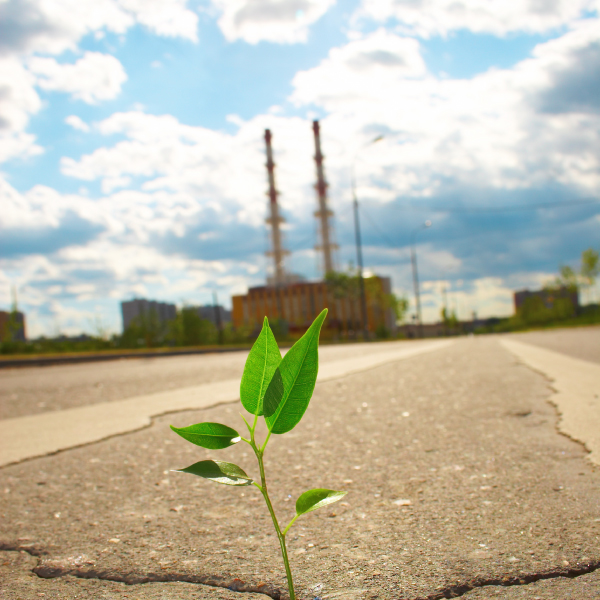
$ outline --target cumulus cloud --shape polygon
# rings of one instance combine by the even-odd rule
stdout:
[[[65,118],[65,123],[69,125],[75,129],[86,133],[90,131],[90,126],[86,123],[79,117],[75,115],[71,115]]]
[[[76,99],[82,100],[89,104],[95,104],[103,100],[110,100],[119,95],[123,83],[128,79],[123,67],[119,60],[112,56],[96,52],[85,52],[84,56],[72,64],[62,64],[51,58],[34,57],[29,62],[29,70],[37,76],[37,85],[42,89],[69,93]]]
[[[106,135],[120,135],[124,138],[110,147],[103,147],[77,160],[65,157],[61,162],[61,170],[66,175],[88,181],[99,180],[111,187],[113,181],[126,182],[120,178],[141,178],[141,192],[148,193],[163,191],[182,195],[177,201],[179,208],[201,206],[214,210],[223,220],[232,219],[255,225],[262,224],[265,214],[265,172],[256,166],[264,162],[264,128],[273,128],[278,180],[285,190],[280,199],[285,210],[298,211],[306,204],[306,195],[313,196],[312,131],[304,119],[262,115],[243,123],[235,134],[182,124],[172,115],[155,116],[139,112],[115,113],[97,125],[98,131]],[[161,223],[155,214],[154,223]]]
[[[40,229],[59,228],[66,214],[75,214],[80,218],[89,222],[100,224],[106,219],[93,201],[87,198],[75,195],[64,195],[51,188],[41,185],[36,185],[25,193],[19,192],[7,182],[4,178],[0,177],[0,195],[3,209],[0,215],[0,225],[4,233],[11,231],[19,231],[27,229]]]
[[[313,69],[297,73],[293,81],[295,90],[291,100],[299,105],[318,104],[330,110],[339,108],[341,104],[349,106],[356,102],[373,100],[379,104],[391,104],[389,94],[390,90],[397,89],[399,85],[403,85],[406,79],[420,78],[426,75],[426,67],[420,53],[419,41],[411,38],[401,37],[383,29],[379,30],[361,39],[353,41],[343,46],[330,50],[329,56]]]
[[[140,24],[156,35],[183,38],[196,42],[198,15],[187,7],[187,0],[59,0],[52,2],[45,0],[1,0],[0,5],[0,162],[17,157],[25,157],[40,153],[42,149],[35,142],[35,136],[26,132],[29,118],[43,107],[37,92],[38,88],[69,93],[75,98],[91,104],[116,98],[127,78],[121,63],[114,57],[95,52],[87,52],[73,64],[61,63],[47,55],[59,55],[67,50],[78,52],[78,44],[83,37],[94,32],[101,34],[105,31],[122,34],[135,25]]]
[[[88,2],[77,0],[60,0],[56,2],[47,2],[43,0],[6,0],[0,3],[0,54],[24,55],[36,52],[52,54],[59,54],[67,49],[74,50],[78,41],[86,34],[105,28],[116,33],[124,33],[134,22],[133,16],[122,10],[114,0],[96,0],[93,6]]]
[[[323,16],[335,2],[335,0],[213,0],[213,3],[222,13],[218,23],[226,38],[230,41],[241,39],[253,45],[261,41],[281,43],[292,43],[305,42],[308,36],[309,26]]]
[[[579,60],[594,43],[592,23],[578,25],[559,39],[537,46],[533,56],[510,69],[489,71],[470,80],[440,80],[426,72],[417,41],[379,30],[332,51],[320,65],[295,77],[292,99],[299,107],[317,106],[329,114],[321,121],[332,205],[337,211],[341,249],[349,256],[351,224],[346,211],[351,164],[356,160],[359,197],[383,206],[375,217],[403,246],[412,227],[427,216],[421,208],[429,202],[443,206],[465,203],[482,207],[526,202],[525,191],[543,200],[596,194],[599,189],[600,123],[597,113],[576,111],[549,114],[540,107],[540,97],[551,94],[559,76],[582,69]],[[261,115],[247,121],[237,120],[238,131],[230,133],[185,125],[170,115],[156,116],[138,112],[118,113],[96,125],[98,132],[122,139],[77,159],[64,158],[60,167],[65,175],[89,181],[100,181],[108,191],[131,186],[102,201],[138,242],[190,257],[230,257],[227,239],[236,253],[258,255],[266,208],[265,189],[263,133],[265,126],[273,129],[277,180],[284,212],[291,223],[287,242],[307,248],[314,244],[314,172],[312,139],[309,121],[280,115]],[[506,228],[525,233],[541,225],[550,229],[560,222],[567,228],[564,212],[503,215],[476,221],[489,249],[475,256],[464,232],[475,227],[470,215],[436,213],[437,227],[446,233],[436,239],[448,252],[432,248],[422,267],[429,278],[442,278],[442,273],[427,272],[428,264],[448,264],[467,277],[476,277],[492,260],[494,273],[505,278],[514,268],[516,248],[507,248]],[[365,238],[372,265],[386,264],[380,241],[366,223]],[[537,268],[544,270],[557,254],[536,238],[533,245],[545,249],[545,257],[518,243]],[[574,219],[570,234],[589,229],[593,206],[571,213]],[[402,200],[404,206],[396,219],[384,207]],[[366,149],[363,144],[383,132],[384,140]],[[407,212],[406,201],[417,204]]]
[[[80,39],[89,33],[105,30],[121,34],[136,23],[140,23],[157,35],[184,38],[196,41],[198,16],[187,8],[186,0],[62,0],[54,2],[43,0],[4,0],[0,5],[0,54],[29,54],[33,53],[58,54],[68,49],[75,50]]]
[[[437,35],[447,36],[451,31],[466,30],[476,33],[489,33],[500,37],[512,32],[543,33],[558,28],[576,20],[587,13],[592,13],[600,8],[599,0],[525,0],[521,2],[501,2],[485,0],[364,0],[356,15],[357,19],[366,17],[379,22],[391,21],[397,23],[400,31],[426,38]]]
[[[381,29],[355,38],[331,52],[323,61],[293,78],[293,113],[319,110],[323,148],[342,259],[353,256],[352,220],[349,209],[350,165],[355,164],[361,202],[366,261],[373,271],[392,276],[399,291],[410,288],[410,260],[406,250],[412,230],[430,216],[435,224],[418,242],[419,267],[424,282],[452,282],[452,293],[464,318],[474,309],[481,315],[510,311],[510,288],[540,282],[554,270],[564,254],[578,255],[580,239],[591,239],[599,224],[596,207],[480,215],[449,210],[464,205],[486,208],[597,195],[600,190],[600,120],[592,75],[597,67],[597,18],[575,23],[558,38],[537,46],[531,57],[508,69],[494,69],[468,80],[440,79],[427,71],[418,39]],[[76,129],[106,136],[106,144],[81,156],[61,159],[61,172],[70,178],[101,183],[102,195],[93,201],[81,196],[62,195],[40,186],[23,195],[6,186],[0,193],[10,199],[9,218],[1,214],[3,232],[9,227],[14,245],[20,232],[36,230],[41,241],[27,253],[12,245],[12,258],[3,259],[3,268],[19,274],[29,302],[39,313],[59,315],[59,305],[93,313],[92,302],[100,302],[115,315],[118,300],[136,293],[174,301],[203,302],[196,294],[210,283],[227,296],[264,281],[265,265],[266,176],[264,166],[264,128],[272,129],[278,190],[287,224],[286,244],[307,274],[316,275],[309,249],[315,241],[314,151],[310,120],[290,115],[286,108],[244,120],[231,115],[232,132],[187,125],[171,115],[152,115],[139,110],[116,113],[91,126],[72,114],[66,122]],[[37,108],[37,94],[20,107],[15,101],[10,121],[15,132]],[[423,295],[426,318],[438,317],[441,291],[432,283]],[[23,81],[23,91],[36,84],[33,72],[14,71]],[[76,227],[81,236],[59,245],[60,233]],[[44,245],[53,252],[51,260],[41,255]],[[383,133],[385,139],[371,146],[367,143]],[[49,293],[56,304],[43,307]]]
[[[593,195],[600,189],[599,167],[600,119],[597,112],[563,104],[564,111],[551,113],[543,104],[543,99],[552,99],[564,80],[571,80],[583,71],[590,72],[595,67],[598,19],[591,19],[579,24],[560,38],[538,45],[533,56],[510,69],[494,69],[468,80],[437,79],[420,68],[418,44],[415,40],[378,32],[334,50],[316,68],[296,74],[292,99],[298,105],[316,105],[329,112],[326,123],[340,143],[341,159],[348,164],[358,150],[357,140],[365,140],[377,133],[384,133],[387,139],[372,148],[366,157],[374,167],[373,181],[383,180],[395,192],[387,197],[404,194],[428,197],[440,193],[441,187],[458,182],[472,186],[511,189],[558,183]],[[410,49],[406,63],[416,66],[407,70],[401,65],[381,65],[375,61],[368,67],[356,68],[368,64],[365,57],[376,53],[375,47],[387,52],[391,46],[402,48]],[[581,87],[568,90],[571,95],[582,93],[589,103],[593,99],[588,82],[583,81]],[[399,51],[393,56],[404,56]]]
[[[35,77],[14,57],[0,58],[0,162],[14,156],[26,156],[38,153],[42,150],[34,142],[34,136],[23,132],[31,115],[37,112],[41,107],[41,101],[34,87]]]

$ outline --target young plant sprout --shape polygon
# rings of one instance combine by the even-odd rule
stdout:
[[[292,346],[283,359],[266,317],[262,329],[247,358],[240,386],[240,397],[243,407],[254,416],[252,425],[241,415],[249,431],[249,439],[240,436],[238,432],[228,426],[211,422],[201,423],[182,428],[171,427],[171,429],[189,442],[208,449],[223,449],[242,441],[250,445],[257,458],[260,474],[260,483],[252,479],[238,466],[228,462],[208,460],[198,462],[179,471],[202,477],[221,484],[237,486],[253,485],[262,493],[273,522],[280,546],[287,577],[290,600],[295,600],[294,586],[286,548],[286,534],[297,519],[302,515],[340,500],[347,492],[324,489],[312,489],[301,494],[296,502],[296,514],[283,531],[275,514],[268,492],[263,459],[268,442],[272,434],[283,434],[293,429],[301,420],[309,404],[316,382],[318,370],[318,345],[320,329],[327,314],[326,308],[318,316],[304,335]],[[254,438],[259,415],[264,417],[268,430],[266,438],[261,444]]]

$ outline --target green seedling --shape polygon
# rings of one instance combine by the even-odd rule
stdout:
[[[276,516],[268,492],[264,464],[265,449],[272,434],[283,434],[290,431],[299,423],[307,408],[313,393],[318,373],[318,344],[321,327],[328,311],[324,309],[304,335],[296,342],[283,359],[266,317],[261,331],[247,358],[240,386],[240,399],[243,406],[254,417],[252,425],[241,415],[249,431],[249,439],[244,438],[234,429],[218,423],[201,423],[182,428],[170,426],[172,430],[191,443],[209,449],[223,449],[242,441],[250,445],[257,459],[260,473],[260,483],[252,479],[241,467],[231,463],[213,460],[201,461],[179,471],[202,477],[218,483],[234,486],[255,486],[262,494],[270,514],[279,541],[287,578],[290,600],[295,600],[294,586],[286,548],[286,534],[300,516],[340,500],[347,492],[325,489],[312,489],[301,494],[296,501],[296,514],[283,530]],[[256,441],[255,432],[259,415],[264,417],[268,432],[262,444]]]

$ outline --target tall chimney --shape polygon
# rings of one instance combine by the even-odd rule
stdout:
[[[325,180],[323,166],[323,156],[321,152],[319,121],[315,120],[313,123],[313,128],[315,144],[315,157],[317,180],[315,187],[317,193],[318,209],[314,214],[317,217],[319,224],[321,243],[314,248],[317,250],[321,250],[323,258],[323,274],[325,275],[335,270],[332,251],[338,247],[333,241],[333,234],[330,220],[333,216],[333,212],[328,208],[327,197],[327,189],[328,185]]]
[[[267,254],[273,257],[274,270],[273,273],[273,284],[276,286],[282,286],[285,282],[284,256],[288,253],[282,248],[282,240],[281,236],[280,225],[285,220],[280,216],[277,199],[278,195],[275,185],[274,169],[275,165],[273,159],[271,143],[272,136],[270,130],[266,128],[265,133],[265,137],[267,160],[266,164],[267,170],[269,189],[268,193],[269,201],[269,216],[265,221],[271,225],[271,233],[272,249]]]

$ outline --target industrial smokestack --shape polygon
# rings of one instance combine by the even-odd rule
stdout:
[[[266,164],[269,188],[268,194],[269,200],[269,217],[265,220],[271,227],[271,236],[272,248],[267,254],[273,257],[273,282],[276,287],[285,284],[285,277],[284,256],[289,253],[283,249],[280,225],[285,220],[280,216],[277,199],[278,195],[275,184],[274,170],[275,164],[273,160],[271,142],[272,136],[270,130],[266,128],[265,133],[265,137],[267,160]]]
[[[317,193],[318,209],[314,214],[318,220],[321,243],[314,248],[317,250],[321,250],[323,258],[323,269],[324,275],[334,271],[335,267],[333,257],[333,251],[338,247],[333,241],[333,233],[331,223],[333,212],[328,208],[327,197],[327,189],[328,185],[324,177],[323,158],[321,151],[319,122],[316,119],[313,123],[313,128],[315,144],[315,157],[317,181],[315,188]]]

